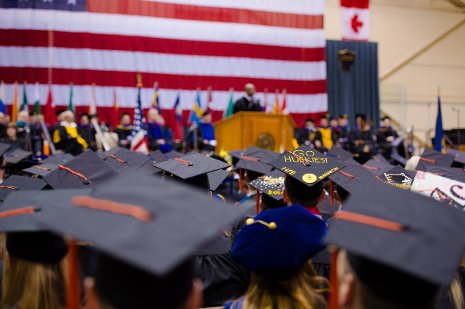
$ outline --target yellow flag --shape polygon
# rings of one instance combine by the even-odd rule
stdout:
[[[18,84],[19,83],[15,82],[14,89],[14,94],[12,107],[11,116],[11,122],[16,123],[17,119],[18,109]]]

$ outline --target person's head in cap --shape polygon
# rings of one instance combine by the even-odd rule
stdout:
[[[317,183],[310,187],[299,181],[291,176],[286,176],[284,186],[283,196],[288,205],[292,205],[297,204],[302,206],[311,211],[317,209],[317,205],[324,200],[325,196],[325,192],[322,180],[317,182]]]
[[[365,186],[352,196],[344,206],[344,210],[337,212],[333,218],[332,224],[325,241],[340,249],[335,253],[336,260],[332,285],[336,287],[337,292],[330,302],[333,308],[434,308],[435,297],[440,287],[449,285],[455,275],[465,250],[465,238],[462,232],[465,221],[462,211],[446,206],[441,206],[438,202],[417,194],[380,183],[372,183]]]
[[[309,260],[316,254],[323,249],[322,238],[326,233],[326,225],[324,221],[312,215],[301,206],[297,206],[283,207],[262,212],[254,218],[250,218],[246,221],[246,225],[240,230],[236,237],[231,250],[231,257],[251,271],[251,282],[245,295],[240,299],[229,304],[233,309],[236,303],[242,303],[242,308],[325,308],[325,300],[322,294],[327,291],[327,283],[325,279],[318,277]]]

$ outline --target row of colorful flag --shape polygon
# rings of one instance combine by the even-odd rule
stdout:
[[[17,112],[23,110],[32,111],[36,114],[41,114],[41,105],[39,91],[39,82],[35,83],[33,103],[31,107],[27,91],[27,82],[24,82],[22,92],[22,99],[20,104],[19,97],[19,85],[15,82],[11,114],[11,120],[16,122]],[[207,93],[207,102],[205,106],[202,102],[201,95],[201,88],[197,89],[193,107],[190,114],[189,122],[198,122],[199,120],[206,111],[213,111],[213,95],[212,88],[208,86]],[[281,92],[278,90],[275,91],[275,98],[272,104],[268,104],[268,92],[266,88],[263,94],[263,111],[269,113],[288,114],[287,103],[287,93],[285,89]],[[44,121],[50,125],[54,124],[56,120],[55,109],[51,87],[48,87],[47,101],[45,105],[44,117]],[[95,92],[95,83],[90,86],[90,95],[88,109],[88,113],[91,115],[97,114],[97,106]],[[160,101],[160,91],[158,82],[155,82],[151,106],[156,109],[161,113],[162,111]],[[233,114],[234,96],[234,89],[231,88],[227,107],[224,111],[223,118],[229,117]],[[172,108],[176,113],[177,120],[181,121],[182,117],[181,99],[179,91]],[[6,104],[5,86],[2,80],[0,87],[0,112],[6,113]],[[74,113],[75,112],[74,95],[74,89],[73,84],[69,84],[69,94],[68,109]],[[114,89],[112,106],[116,113],[111,113],[117,116],[115,120],[111,120],[112,124],[117,124],[118,120],[118,103],[116,91]]]

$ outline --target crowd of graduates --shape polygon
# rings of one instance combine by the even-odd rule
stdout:
[[[60,111],[56,126],[45,128],[40,115],[31,115],[26,111],[18,112],[16,123],[10,123],[8,115],[0,114],[0,246],[2,283],[0,307],[10,309],[53,309],[68,308],[111,309],[224,307],[228,309],[283,308],[464,308],[465,266],[465,195],[461,192],[465,186],[464,153],[444,154],[427,149],[419,156],[396,158],[398,135],[385,116],[379,130],[374,130],[364,115],[357,115],[356,127],[349,130],[346,116],[306,121],[304,128],[296,130],[297,148],[280,153],[254,147],[217,153],[211,116],[205,111],[196,127],[187,129],[183,140],[174,139],[159,110],[149,109],[143,125],[148,134],[150,153],[131,152],[132,121],[129,114],[120,115],[120,125],[112,128],[100,122],[96,115],[81,114],[76,118],[70,110]],[[412,183],[429,175],[440,176],[441,181],[426,195],[414,190]],[[445,192],[442,184],[454,181]],[[50,147],[56,148],[56,153],[51,155]],[[106,142],[111,150],[103,149]]]

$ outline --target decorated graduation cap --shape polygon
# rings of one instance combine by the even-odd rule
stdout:
[[[332,157],[342,162],[343,162],[349,159],[352,159],[354,155],[348,151],[339,147],[335,146],[334,146],[327,152],[327,156],[330,157]]]
[[[441,166],[448,167],[452,166],[454,159],[452,156],[446,155],[436,151],[429,149],[426,148],[423,153],[420,157],[418,164],[416,168],[418,170],[426,171],[427,167],[431,165],[436,166]]]
[[[429,173],[431,173],[444,177],[461,182],[465,183],[465,171],[461,168],[445,167],[430,165],[432,166],[427,166],[426,171]]]
[[[264,175],[256,179],[249,183],[252,187],[256,189],[260,192],[278,201],[283,200],[283,196],[285,173],[275,170],[265,175]]]
[[[89,150],[82,153],[64,165],[57,165],[59,167],[42,178],[53,188],[58,189],[85,188],[94,187],[98,184],[100,184],[118,175],[115,171],[111,168],[94,152]]]
[[[413,181],[415,177],[415,173],[410,171],[406,170],[400,166],[396,166],[391,169],[376,177],[386,183],[405,190],[410,190],[412,187]]]
[[[350,264],[361,281],[369,288],[369,292],[382,298],[405,304],[418,304],[431,301],[438,286],[448,286],[455,275],[465,249],[465,238],[463,234],[463,227],[465,223],[465,216],[458,210],[414,193],[378,183],[372,183],[371,185],[362,187],[358,193],[353,195],[344,206],[344,210],[337,212],[333,218],[331,227],[326,238],[326,243],[347,250]]]
[[[292,177],[309,186],[311,186],[324,179],[337,171],[345,165],[332,157],[328,157],[321,153],[305,145],[283,154],[276,160],[270,163],[270,165]]]
[[[37,175],[43,177],[58,168],[58,165],[53,164],[49,163],[44,163],[46,164],[41,164],[32,166],[23,170],[25,172],[32,175]]]
[[[388,163],[389,162],[377,161],[373,159],[370,159],[362,166],[373,174],[377,176],[381,175],[386,172],[392,169],[394,166]]]
[[[198,249],[216,236],[225,227],[242,217],[243,210],[215,201],[202,192],[178,182],[174,182],[170,180],[136,174],[127,174],[129,176],[117,178],[94,189],[91,196],[76,195],[56,209],[44,222],[52,231],[94,244],[98,250],[136,268],[157,276],[165,276],[187,259]],[[60,193],[52,190],[51,198]],[[186,196],[190,201],[186,206]],[[118,268],[111,271],[118,272]],[[107,282],[111,285],[117,283]]]
[[[67,153],[56,153],[58,154],[51,155],[41,161],[43,165],[44,164],[48,164],[63,165],[72,160],[75,157],[71,154]]]
[[[322,239],[326,232],[326,225],[323,220],[311,214],[301,206],[296,205],[264,211],[254,218],[247,219],[246,224],[238,233],[231,249],[231,257],[253,272],[260,275],[276,279],[285,279],[297,273],[311,257],[324,248]]]
[[[51,204],[56,203],[64,203],[74,194],[89,194],[90,190],[83,191],[73,190],[65,190],[51,201],[48,192],[43,191],[39,192],[21,191],[16,191],[8,196],[2,205],[0,212],[0,233],[7,233],[6,247],[10,255],[17,258],[34,262],[45,263],[55,263],[61,260],[67,254],[67,247],[62,238],[47,232],[46,228],[40,223],[39,217],[46,217],[51,208]]]
[[[4,180],[0,186],[0,200],[5,200],[5,198],[13,192],[22,191],[38,191],[44,189],[48,184],[43,180],[38,178],[34,178],[23,176],[12,175]]]

